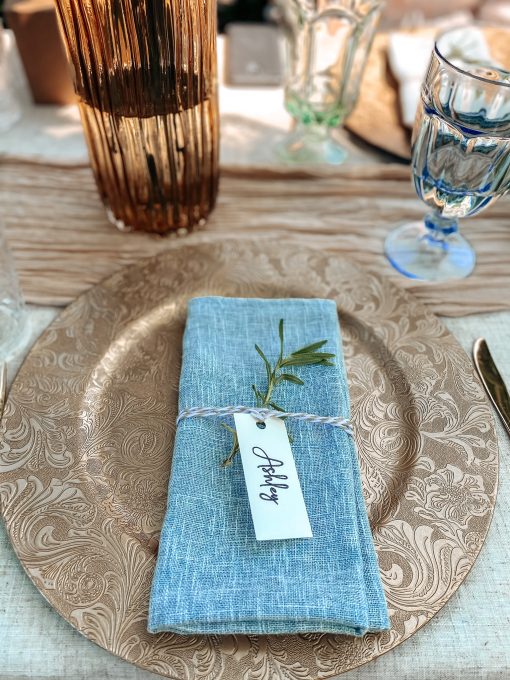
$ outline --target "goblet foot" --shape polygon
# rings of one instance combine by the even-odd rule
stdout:
[[[276,155],[282,162],[293,164],[321,164],[338,165],[343,163],[348,155],[345,149],[332,138],[328,128],[308,127],[300,124],[296,129],[288,134],[276,147]]]
[[[439,233],[425,226],[424,222],[419,221],[405,224],[390,232],[385,241],[385,253],[392,266],[403,275],[411,278],[432,281],[443,281],[453,279],[461,279],[470,275],[474,268],[476,259],[475,251],[466,239],[456,231],[449,234]]]

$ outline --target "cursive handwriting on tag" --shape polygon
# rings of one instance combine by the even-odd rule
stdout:
[[[252,415],[236,414],[234,416],[251,512],[257,540],[271,540],[291,538],[312,538],[312,533],[296,468],[284,422],[276,418],[267,419],[261,425]]]
[[[264,482],[259,486],[264,487],[270,487],[270,494],[266,493],[259,493],[259,497],[263,500],[269,501],[278,504],[278,500],[277,489],[288,489],[290,485],[283,483],[277,483],[273,480],[287,480],[289,476],[282,474],[276,474],[275,469],[284,465],[284,463],[278,459],[270,458],[266,452],[259,446],[254,446],[252,449],[252,454],[266,461],[266,465],[258,465],[264,475]]]

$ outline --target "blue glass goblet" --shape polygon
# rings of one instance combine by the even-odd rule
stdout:
[[[385,241],[385,253],[391,264],[401,273],[411,278],[435,281],[464,278],[474,270],[476,258],[473,248],[458,231],[458,219],[477,214],[510,189],[510,72],[499,61],[467,61],[464,54],[461,60],[453,56],[452,45],[461,44],[463,28],[441,34],[436,42],[422,90],[412,140],[412,174],[417,194],[432,210],[424,219],[401,226],[391,232]],[[476,27],[469,30],[480,31],[480,39],[490,48],[498,29]],[[506,32],[506,40],[510,42],[510,32]]]

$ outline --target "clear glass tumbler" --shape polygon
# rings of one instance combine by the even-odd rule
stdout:
[[[26,311],[14,264],[13,255],[9,248],[5,235],[2,223],[0,221],[0,364],[9,358],[23,342],[27,326]]]
[[[56,0],[61,29],[73,73],[90,158],[97,185],[111,221],[119,228],[154,232],[185,231],[205,220],[215,204],[218,185],[218,126],[216,40],[216,0]]]
[[[479,26],[480,35],[477,41],[491,51],[505,40],[506,48],[491,54],[491,59],[470,61],[459,51],[456,57],[452,45],[462,45],[464,28],[456,29],[443,34],[437,39],[423,87],[413,133],[412,172],[416,193],[431,210],[423,220],[402,225],[389,234],[385,243],[385,252],[391,264],[401,273],[411,278],[435,281],[464,278],[474,270],[476,257],[473,248],[458,231],[458,219],[477,214],[510,189],[510,78],[509,63],[504,63],[504,55],[508,55],[508,32]]]
[[[340,164],[346,159],[346,152],[330,135],[331,130],[341,125],[355,106],[364,69],[383,4],[382,0],[276,0],[287,45],[287,69],[285,89],[285,106],[297,123],[296,128],[279,148],[280,158],[291,162]]]

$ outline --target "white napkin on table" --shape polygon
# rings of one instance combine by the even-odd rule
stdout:
[[[478,11],[477,16],[479,21],[491,23],[494,25],[510,25],[510,2],[503,0],[500,2],[496,0],[484,3]]]
[[[399,93],[402,121],[406,127],[412,128],[420,95],[421,84],[425,75],[434,45],[434,38],[432,33],[422,34],[410,32],[396,32],[389,35],[388,52],[388,59],[391,70],[399,84]]]
[[[402,120],[404,125],[409,128],[413,126],[420,95],[420,88],[426,72],[434,46],[436,30],[431,30],[426,32],[401,31],[390,34],[388,48],[388,60],[392,72],[399,83],[399,92]],[[476,26],[465,26],[442,38],[441,50],[444,56],[455,64],[460,65],[468,63],[493,63],[489,48],[482,32]]]

